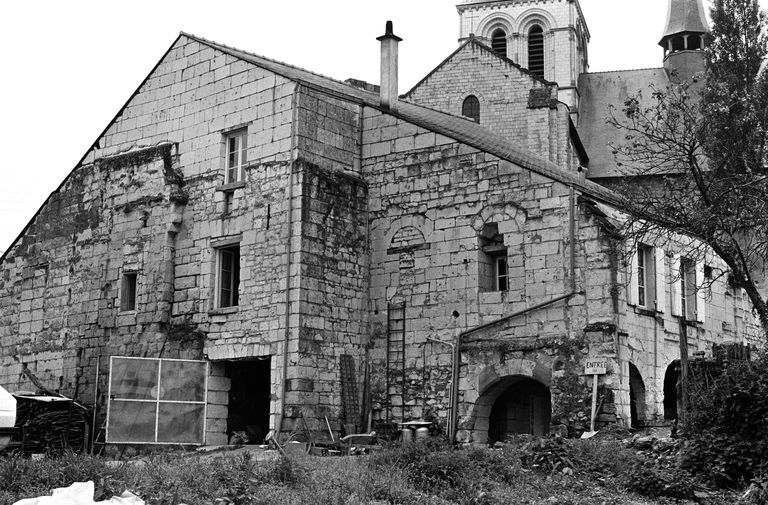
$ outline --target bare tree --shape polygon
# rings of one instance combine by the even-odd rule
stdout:
[[[626,176],[615,189],[624,194],[630,219],[627,229],[635,233],[673,236],[677,234],[695,238],[720,256],[731,271],[736,284],[745,289],[759,317],[764,333],[768,339],[768,304],[760,289],[765,273],[768,253],[768,72],[757,73],[766,51],[765,14],[759,11],[756,0],[716,0],[712,10],[713,27],[708,48],[706,74],[682,83],[673,78],[665,89],[651,88],[628,99],[621,108],[611,110],[608,122],[623,133],[623,143],[613,146],[616,159]]]

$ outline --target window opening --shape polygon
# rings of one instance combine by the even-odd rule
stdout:
[[[239,306],[240,258],[240,247],[238,245],[218,249],[219,268],[218,273],[218,307],[222,308]]]
[[[642,244],[638,244],[636,253],[637,257],[636,262],[637,289],[636,293],[638,306],[650,309],[657,308],[662,311],[664,307],[655,307],[656,301],[656,267],[653,248]]]
[[[247,161],[247,130],[239,130],[226,135],[225,139],[226,143],[226,184],[237,182],[242,179],[242,170]]]
[[[468,95],[465,99],[462,106],[462,115],[472,119],[476,122],[480,123],[480,105],[479,101],[477,97],[473,95]]]
[[[122,357],[112,356],[110,362],[106,439],[108,443],[155,444],[204,444],[204,433],[208,364],[204,361]]]
[[[638,246],[638,304],[642,306],[646,306],[646,272],[645,251],[643,246]]]
[[[136,307],[137,272],[124,272],[123,274],[121,288],[121,303],[120,307],[121,311],[134,311]]]
[[[540,77],[544,78],[544,40],[542,27],[538,25],[533,25],[529,31],[528,38],[528,68],[531,73]]]
[[[491,41],[491,47],[494,52],[498,55],[503,57],[507,57],[507,35],[505,31],[501,28],[497,28],[492,34]]]
[[[498,223],[490,223],[485,225],[479,239],[480,250],[479,265],[480,287],[482,291],[507,291],[509,288],[509,275],[507,253],[507,247],[504,243],[504,236],[498,232]]]
[[[685,42],[683,37],[681,36],[677,36],[679,37],[674,37],[672,40],[672,52],[674,52],[681,51],[685,49]]]
[[[687,319],[692,320],[696,320],[696,281],[695,264],[692,260],[685,258],[681,258],[680,267],[680,276],[681,314]]]
[[[687,49],[690,50],[698,50],[702,48],[701,39],[701,37],[697,35],[689,35],[687,39]]]

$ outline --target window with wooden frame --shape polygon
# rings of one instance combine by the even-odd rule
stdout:
[[[509,279],[507,247],[504,243],[504,235],[499,233],[497,223],[488,223],[484,227],[479,238],[480,253],[479,254],[479,286],[481,291],[507,291],[509,288]]]
[[[120,295],[120,311],[136,311],[136,306],[137,288],[138,272],[134,271],[124,271],[122,277]]]
[[[638,244],[631,257],[630,274],[630,284],[628,298],[628,303],[634,305],[639,308],[659,312],[664,312],[666,308],[666,255],[663,249],[653,247],[643,244]]]
[[[225,184],[231,184],[243,180],[243,169],[247,162],[247,129],[243,128],[225,134]]]
[[[233,246],[222,247],[217,249],[217,287],[216,308],[238,307],[239,303],[240,263],[240,249],[239,245],[231,245]]]

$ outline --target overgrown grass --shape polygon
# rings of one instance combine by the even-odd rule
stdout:
[[[76,481],[93,480],[96,484],[96,500],[106,499],[127,489],[142,497],[149,505],[268,504],[298,504],[355,505],[360,504],[447,505],[545,504],[576,505],[588,504],[623,505],[661,503],[675,503],[674,499],[665,496],[663,484],[652,497],[639,495],[654,477],[637,469],[643,462],[635,452],[611,441],[519,438],[500,449],[457,449],[435,440],[403,447],[393,446],[371,456],[340,458],[296,457],[258,463],[246,455],[211,458],[165,454],[147,457],[137,462],[115,465],[99,458],[71,455],[34,461],[28,459],[0,457],[0,504],[12,503],[22,498],[49,494],[52,488],[66,486]]]

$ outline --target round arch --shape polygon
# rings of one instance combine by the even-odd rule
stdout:
[[[546,384],[524,375],[510,375],[499,378],[488,386],[475,403],[474,412],[474,440],[483,443],[502,441],[510,434],[524,434],[543,435],[549,432],[552,407],[550,391]]]
[[[492,34],[496,29],[500,28],[504,30],[508,38],[511,37],[514,32],[516,24],[515,19],[510,15],[503,13],[497,13],[483,19],[478,26],[477,33],[484,39],[490,41]]]
[[[664,420],[675,420],[678,416],[678,385],[680,373],[679,370],[679,360],[674,360],[667,368],[664,378],[663,394],[664,416]]]
[[[538,8],[533,8],[524,12],[518,19],[518,23],[515,28],[518,33],[526,35],[532,26],[536,24],[541,26],[545,34],[549,33],[557,24],[553,16],[545,10]]]

